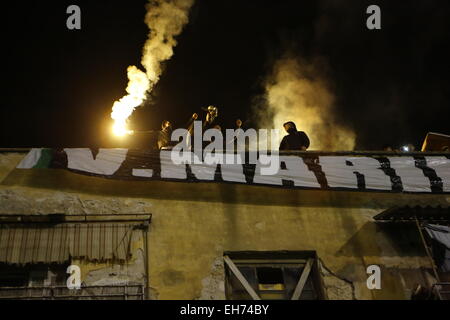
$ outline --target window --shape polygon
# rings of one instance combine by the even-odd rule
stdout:
[[[45,264],[41,263],[37,264],[28,264],[24,266],[18,265],[13,265],[2,263],[0,263],[0,287],[38,287],[62,285],[66,285],[66,279],[68,276],[66,272],[68,264]]]
[[[67,285],[68,274],[67,269],[71,261],[82,261],[87,264],[95,265],[100,262],[106,270],[112,266],[122,266],[129,262],[131,257],[139,254],[139,258],[145,259],[143,264],[136,265],[143,268],[139,270],[145,276],[147,245],[147,232],[151,214],[77,215],[63,215],[59,214],[39,215],[0,215],[0,299],[138,299],[144,299],[146,277],[142,277],[142,281],[135,281],[134,277],[126,278],[120,277],[105,271],[102,279],[93,283],[83,282],[87,278],[82,279],[80,290],[71,290]],[[142,238],[141,246],[137,249],[131,244]],[[90,268],[86,267],[83,271],[89,272]]]
[[[19,268],[13,265],[9,265],[4,263],[0,263],[0,287],[19,287],[28,286],[29,276],[29,271],[24,268]]]
[[[325,295],[322,284],[322,280],[318,271],[317,257],[315,251],[284,251],[280,252],[224,252],[226,293],[227,299],[236,300],[255,299],[285,300],[289,299],[298,300],[309,300],[324,299]]]

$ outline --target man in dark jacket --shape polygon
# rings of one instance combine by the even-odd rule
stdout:
[[[290,121],[283,124],[284,128],[289,135],[284,136],[280,144],[279,150],[289,150],[306,151],[310,144],[310,141],[308,137],[305,132],[301,131],[297,131],[295,123]]]
[[[158,149],[163,149],[161,148],[173,146],[173,142],[171,141],[172,127],[171,123],[169,121],[165,120],[164,120],[161,125],[161,129],[158,133],[158,139],[157,143],[158,145]]]

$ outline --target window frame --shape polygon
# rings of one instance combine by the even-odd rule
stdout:
[[[252,286],[239,269],[239,267],[248,267],[255,268],[255,273],[257,273],[257,268],[268,267],[282,268],[285,267],[302,267],[300,276],[290,297],[284,299],[296,300],[300,299],[303,291],[308,280],[311,279],[316,297],[319,300],[327,299],[326,293],[324,287],[323,280],[319,271],[318,257],[315,251],[240,251],[238,252],[224,252],[225,280],[226,287],[225,294],[229,300],[232,294],[230,291],[231,285],[229,275],[232,274],[239,282],[253,300],[262,300],[261,293]],[[283,292],[287,294],[286,283],[284,282],[284,287]]]

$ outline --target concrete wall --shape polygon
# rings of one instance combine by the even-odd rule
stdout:
[[[410,226],[402,225],[393,227],[377,225],[371,217],[394,204],[435,204],[448,205],[450,200],[448,196],[388,194],[382,193],[336,192],[293,190],[265,187],[242,186],[230,184],[117,181],[80,175],[63,170],[40,169],[26,170],[12,170],[20,157],[13,154],[8,161],[0,161],[0,174],[4,176],[0,186],[0,213],[84,213],[88,214],[141,213],[152,213],[152,220],[148,234],[148,276],[149,296],[154,299],[224,299],[224,269],[222,257],[224,251],[315,250],[318,255],[328,298],[333,299],[408,299],[415,284],[426,284],[432,281],[428,271],[430,264],[421,245],[417,232]],[[380,265],[382,272],[382,290],[368,290],[366,284],[366,267],[372,264]],[[105,274],[119,274],[116,280],[125,274],[112,271],[111,266],[98,266],[105,271],[97,272],[94,266],[86,266],[83,278],[94,283],[102,283]],[[139,265],[145,264],[137,254],[135,262]],[[138,242],[136,249],[144,249],[143,242]],[[145,275],[138,271],[136,278],[142,279]]]

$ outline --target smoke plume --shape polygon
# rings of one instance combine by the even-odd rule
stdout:
[[[314,64],[303,63],[300,59],[287,55],[275,62],[271,75],[265,80],[265,106],[258,111],[259,127],[270,127],[282,129],[283,122],[294,121],[298,130],[306,132],[311,141],[310,150],[326,150],[330,151],[343,150],[353,150],[355,143],[355,135],[353,131],[339,123],[335,117],[334,102],[334,97],[326,81]],[[280,142],[271,145],[276,147]]]
[[[183,28],[188,21],[189,11],[195,0],[150,0],[146,7],[147,11],[145,18],[145,22],[150,30],[147,40],[144,45],[141,63],[145,70],[145,73],[134,66],[128,66],[127,72],[129,81],[126,90],[128,94],[117,101],[113,105],[111,117],[114,121],[113,132],[118,135],[125,135],[128,131],[126,125],[127,120],[137,106],[138,107],[146,99],[147,95],[158,81],[162,72],[161,64],[172,57],[173,53],[173,49],[177,44],[175,37],[180,34]]]

